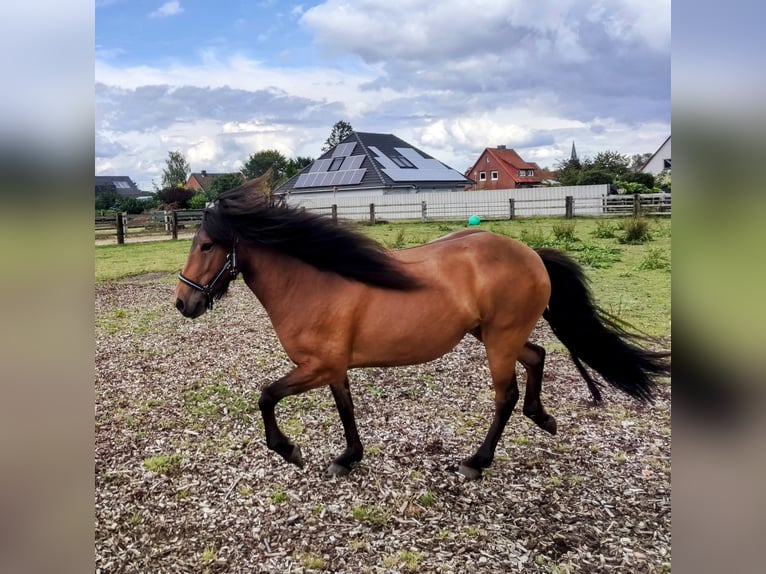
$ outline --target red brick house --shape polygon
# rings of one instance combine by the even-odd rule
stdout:
[[[239,177],[243,180],[241,174],[237,173],[232,174],[226,173],[209,173],[205,170],[200,171],[202,172],[192,173],[186,183],[185,188],[190,190],[197,191],[207,192],[215,179],[222,176],[234,175]]]
[[[541,186],[543,181],[549,176],[534,162],[526,162],[512,149],[507,149],[505,145],[500,145],[494,148],[486,148],[472,167],[464,174],[477,183],[468,189],[477,190],[488,189],[486,190],[525,188]]]

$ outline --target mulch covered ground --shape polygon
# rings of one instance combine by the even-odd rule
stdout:
[[[97,572],[576,572],[671,572],[670,385],[662,385],[657,403],[646,406],[606,388],[604,405],[592,406],[589,393],[561,346],[541,323],[533,339],[549,349],[542,392],[547,410],[557,418],[559,434],[550,436],[520,414],[519,405],[498,447],[495,463],[482,480],[469,482],[455,471],[460,460],[475,451],[488,429],[492,413],[492,392],[482,345],[469,337],[447,356],[425,365],[392,369],[362,369],[351,372],[351,386],[366,457],[348,477],[328,479],[324,474],[329,461],[344,448],[342,428],[328,388],[285,400],[277,409],[280,425],[302,448],[306,468],[296,468],[266,449],[257,401],[262,387],[291,368],[260,304],[241,281],[233,283],[229,295],[199,320],[184,319],[172,306],[173,283],[156,275],[96,286],[96,434],[95,559]]]

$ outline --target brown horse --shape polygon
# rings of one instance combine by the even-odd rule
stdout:
[[[304,466],[300,450],[278,427],[275,415],[276,404],[284,398],[329,384],[342,421],[347,447],[329,466],[329,475],[344,475],[364,455],[355,420],[347,370],[358,367],[411,365],[436,359],[454,348],[467,332],[484,342],[495,393],[495,416],[487,435],[477,452],[460,463],[459,471],[468,478],[478,478],[493,459],[496,446],[519,397],[515,368],[517,361],[527,370],[523,412],[543,429],[555,435],[557,422],[544,410],[540,397],[545,350],[527,340],[541,315],[568,350],[597,400],[601,394],[583,362],[616,387],[639,399],[651,400],[656,378],[669,373],[669,353],[647,351],[640,341],[594,304],[581,268],[564,254],[550,249],[533,250],[516,240],[480,230],[463,230],[418,247],[390,252],[352,228],[252,192],[248,185],[221,194],[213,206],[206,209],[175,291],[175,306],[185,317],[198,318],[223,295],[238,272],[266,310],[279,339],[296,368],[263,389],[259,402],[264,422],[267,446],[293,464]]]

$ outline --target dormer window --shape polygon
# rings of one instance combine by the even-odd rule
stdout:
[[[519,177],[526,177],[526,170],[519,170],[518,175],[519,173]]]
[[[334,157],[330,165],[327,169],[327,171],[336,171],[340,170],[340,168],[345,158],[346,157]]]
[[[402,156],[389,156],[392,161],[400,168],[411,169],[416,167],[411,161],[406,158]]]
[[[534,176],[534,170],[530,170],[532,169],[528,170],[527,171],[527,176],[530,177]]]

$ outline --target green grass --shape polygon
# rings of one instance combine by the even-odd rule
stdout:
[[[671,219],[645,219],[638,226],[648,232],[640,243],[624,243],[626,232],[635,222],[629,218],[582,218],[574,219],[574,225],[561,218],[524,218],[507,221],[484,222],[480,227],[522,241],[533,247],[551,246],[566,250],[584,266],[598,304],[649,335],[670,336],[670,275]],[[151,272],[167,273],[167,282],[174,282],[176,273],[184,266],[190,246],[190,240],[168,240],[95,247],[95,278],[98,283]],[[439,222],[435,223],[388,223],[380,225],[359,225],[359,229],[387,247],[409,247],[427,242],[448,233],[469,228],[464,222]],[[100,318],[103,328],[111,333],[119,330],[128,317],[115,315]]]
[[[142,243],[133,243],[121,245],[95,246],[95,278],[97,282],[113,280],[140,274],[158,272],[172,274],[180,272],[185,262],[189,252],[191,240],[179,240],[154,241]]]
[[[180,465],[183,457],[177,453],[172,455],[161,455],[149,457],[143,460],[143,466],[148,470],[160,474],[169,475],[174,473],[180,469]]]

